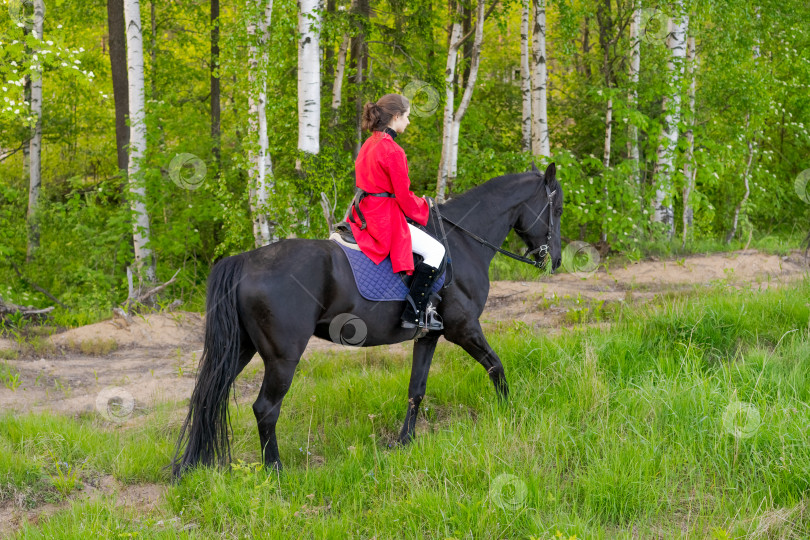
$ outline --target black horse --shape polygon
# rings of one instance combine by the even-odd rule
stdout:
[[[281,467],[275,429],[283,399],[289,388],[299,361],[311,335],[330,340],[330,326],[336,318],[350,314],[365,323],[364,346],[391,344],[413,339],[414,331],[399,327],[403,303],[393,301],[373,302],[360,297],[348,261],[341,248],[331,240],[289,239],[221,260],[214,266],[208,280],[204,348],[186,420],[183,425],[172,464],[173,475],[178,478],[188,468],[198,465],[226,464],[230,460],[228,398],[235,379],[258,351],[266,367],[259,395],[253,407],[257,421],[264,463],[267,467]],[[508,387],[502,362],[487,342],[478,320],[484,308],[489,289],[488,269],[496,251],[513,227],[527,245],[534,261],[541,265],[550,256],[553,270],[561,263],[560,219],[563,209],[563,195],[553,163],[542,174],[533,166],[530,172],[496,177],[441,205],[438,210],[446,218],[445,232],[453,276],[452,283],[440,292],[443,298],[437,309],[444,322],[444,331],[429,333],[415,342],[406,416],[398,441],[408,443],[413,436],[419,405],[424,396],[429,369],[439,336],[459,345],[485,368],[500,398],[508,398]],[[436,218],[428,223],[428,231],[438,237],[442,234]]]

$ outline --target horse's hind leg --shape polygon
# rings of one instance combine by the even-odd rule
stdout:
[[[265,360],[265,373],[259,396],[253,405],[253,409],[257,422],[264,463],[266,467],[272,467],[279,470],[282,468],[276,435],[276,426],[280,413],[282,401],[290,387],[295,370],[300,357],[284,360],[271,358]]]
[[[300,328],[296,331],[284,324],[258,326],[254,318],[248,321],[248,331],[264,363],[265,371],[259,395],[252,407],[256,418],[264,464],[268,467],[281,468],[276,432],[276,426],[280,413],[282,402],[291,385],[295,370],[311,334]]]

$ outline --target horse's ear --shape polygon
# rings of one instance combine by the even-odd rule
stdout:
[[[545,184],[549,184],[556,179],[556,166],[553,162],[549,164],[545,172],[544,178]]]
[[[534,161],[532,161],[531,166],[531,172],[536,173],[534,174],[540,175],[540,172],[536,165]]]

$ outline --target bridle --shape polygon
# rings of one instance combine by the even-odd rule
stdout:
[[[535,253],[539,254],[541,260],[545,260],[548,253],[551,240],[551,232],[554,224],[553,215],[553,206],[552,208],[553,199],[556,194],[556,190],[550,191],[548,185],[544,185],[547,195],[547,202],[543,209],[538,213],[534,221],[524,230],[514,227],[515,231],[522,233],[527,233],[539,220],[548,207],[548,225],[546,239],[546,244],[540,246],[532,250],[527,249],[526,253],[523,255],[527,258]]]
[[[553,210],[551,206],[556,190],[552,192],[546,184],[547,203],[539,213],[533,222],[524,230],[513,227],[518,232],[527,233],[537,222],[548,208],[548,228],[546,238],[546,244],[540,246],[534,249],[527,249],[526,253],[522,256],[499,247],[463,227],[446,217],[441,215],[438,206],[432,198],[428,200],[436,213],[441,231],[441,236],[449,259],[449,248],[443,228],[442,222],[445,221],[455,227],[483,245],[514,259],[531,265],[540,269],[544,269],[546,257],[548,253],[551,240],[551,232],[554,224],[553,215]],[[528,257],[536,253],[539,254],[539,262]]]

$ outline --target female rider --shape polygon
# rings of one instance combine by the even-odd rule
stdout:
[[[428,222],[429,208],[427,201],[410,191],[407,160],[404,150],[394,140],[409,124],[410,105],[407,98],[398,94],[386,94],[376,102],[370,102],[365,105],[362,118],[362,128],[373,131],[361,148],[355,163],[356,184],[360,191],[356,204],[352,207],[348,220],[357,243],[363,253],[377,264],[390,255],[394,272],[403,272],[413,276],[401,323],[403,328],[425,328],[438,331],[444,327],[435,312],[435,303],[441,298],[431,294],[431,288],[438,277],[438,268],[444,257],[445,250],[442,244],[419,228],[407,223],[406,217],[424,226]],[[424,260],[414,268],[412,252],[420,254]]]

